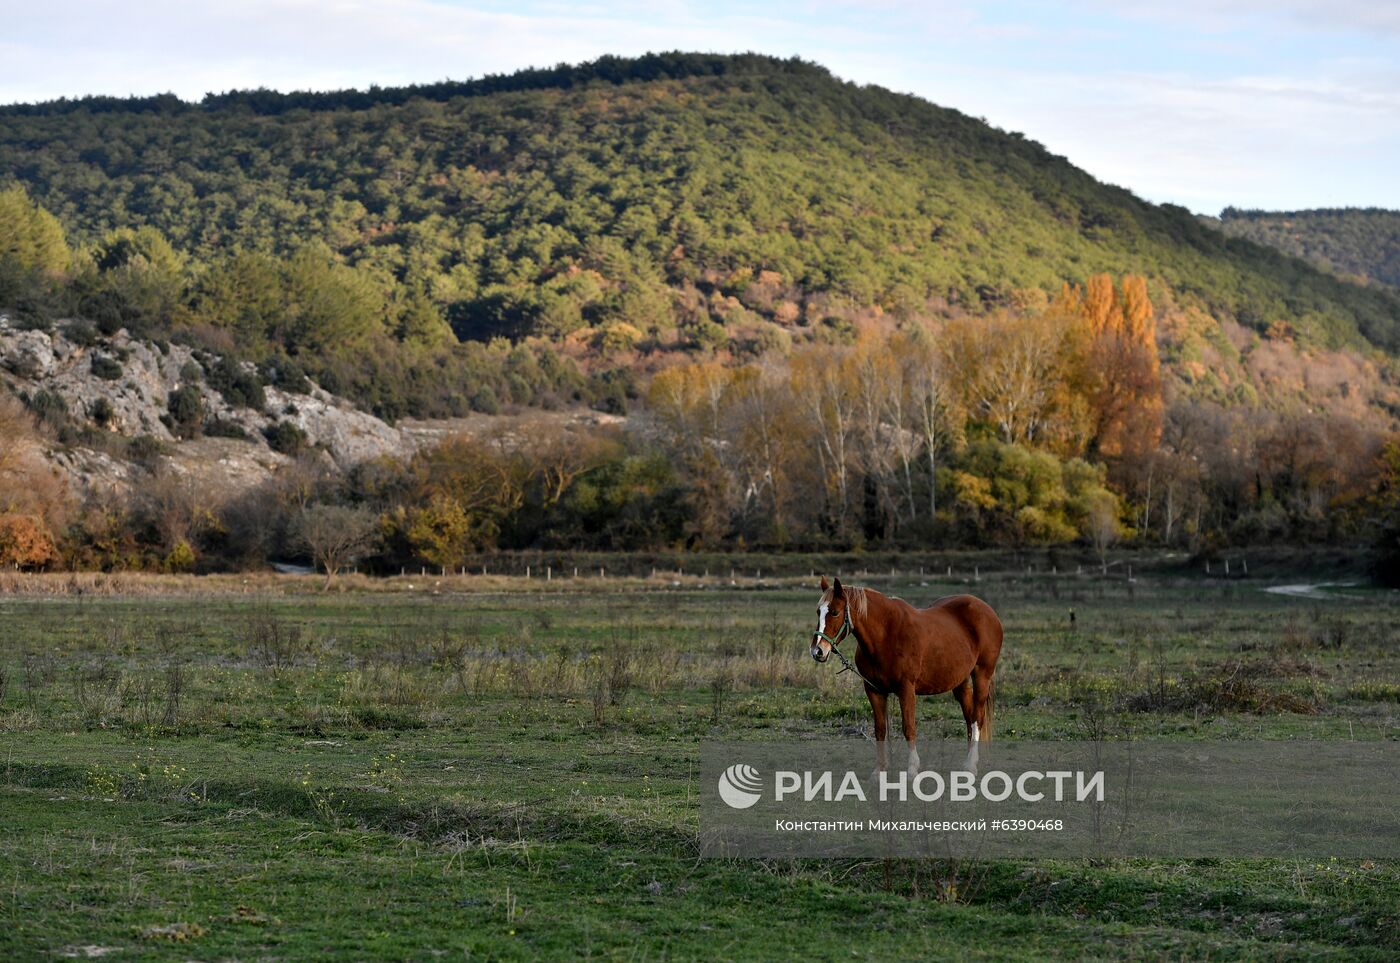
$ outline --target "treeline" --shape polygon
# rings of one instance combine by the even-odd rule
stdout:
[[[685,53],[676,51],[625,58],[608,55],[578,65],[560,64],[550,68],[528,68],[508,74],[489,74],[477,79],[359,90],[278,92],[264,88],[207,94],[196,105],[169,94],[136,97],[88,96],[28,104],[0,105],[0,116],[57,116],[79,112],[180,113],[190,111],[247,111],[262,115],[276,115],[295,110],[362,110],[379,105],[401,105],[415,99],[439,101],[501,93],[553,88],[564,89],[595,82],[618,84],[634,81],[675,80],[698,77],[786,72],[804,74],[818,80],[832,81],[832,75],[822,67],[795,57],[783,60],[755,54],[721,55]]]
[[[505,549],[659,551],[843,551],[1080,544],[1104,553],[1118,543],[1173,546],[1196,552],[1243,544],[1343,542],[1400,532],[1400,444],[1352,419],[1167,398],[1160,370],[1153,308],[1143,278],[1099,275],[1042,305],[938,325],[910,324],[832,345],[810,345],[736,366],[705,360],[675,364],[651,380],[641,413],[622,428],[583,427],[542,414],[503,433],[448,438],[405,460],[383,458],[340,469],[322,452],[304,448],[259,487],[222,490],[173,471],[157,452],[145,459],[126,497],[102,489],[76,504],[41,456],[44,426],[13,397],[0,404],[0,431],[8,441],[0,465],[0,565],[111,569],[203,570],[265,566],[270,560],[310,559],[329,571],[354,563],[389,572],[405,566],[459,567],[479,553]]]
[[[1304,259],[1327,271],[1362,282],[1376,282],[1400,288],[1400,211],[1371,208],[1325,209],[1279,212],[1225,208],[1218,222],[1226,234],[1251,240]]]

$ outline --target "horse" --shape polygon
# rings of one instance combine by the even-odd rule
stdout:
[[[887,766],[887,697],[892,694],[899,698],[905,739],[909,748],[909,772],[919,770],[916,744],[917,696],[952,692],[962,709],[967,730],[970,762],[974,768],[978,743],[991,741],[994,703],[994,674],[1004,638],[1001,621],[988,603],[971,595],[947,596],[922,609],[869,588],[843,586],[839,577],[831,585],[822,577],[817,630],[812,637],[810,654],[817,663],[826,663],[833,653],[862,679],[873,715],[879,771]],[[856,647],[853,665],[837,647],[849,637]]]

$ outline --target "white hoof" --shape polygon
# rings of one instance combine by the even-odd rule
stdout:
[[[977,741],[972,741],[964,764],[964,771],[970,772],[975,775],[978,771],[979,753],[979,745]]]

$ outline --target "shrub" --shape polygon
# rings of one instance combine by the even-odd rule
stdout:
[[[60,394],[45,389],[40,389],[24,399],[30,409],[40,421],[57,430],[61,430],[68,424],[69,412],[67,403]]]
[[[183,438],[192,438],[198,435],[202,426],[204,414],[204,405],[202,396],[197,389],[189,385],[183,385],[170,393],[167,399],[171,432]]]
[[[89,408],[89,416],[93,422],[99,426],[105,426],[109,424],[115,415],[115,411],[109,400],[104,397],[98,397]]]
[[[0,565],[22,568],[37,568],[45,566],[56,560],[58,556],[53,537],[42,519],[28,515],[6,514],[0,516]]]
[[[96,377],[111,381],[121,378],[124,372],[121,364],[114,359],[103,355],[94,355],[91,360],[91,372]]]
[[[127,454],[132,460],[142,463],[150,463],[167,452],[168,446],[158,438],[148,434],[144,434],[131,438],[127,446]]]
[[[167,572],[176,573],[189,572],[193,570],[196,560],[195,552],[187,540],[182,538],[178,540],[174,546],[164,559],[163,566]]]
[[[206,373],[206,379],[210,386],[219,392],[229,404],[235,407],[246,407],[260,412],[267,406],[263,383],[257,374],[247,370],[240,364],[228,358],[223,358],[208,369]]]
[[[90,321],[82,320],[74,320],[64,326],[63,333],[68,340],[79,346],[89,348],[96,346],[101,339],[96,327]]]
[[[204,427],[204,434],[211,437],[221,437],[248,440],[249,435],[242,425],[234,421],[223,419],[211,419]]]
[[[305,450],[308,446],[308,438],[304,431],[292,422],[283,420],[264,429],[264,434],[269,446],[272,450],[286,455],[293,456]]]
[[[297,394],[306,394],[311,391],[312,385],[301,365],[295,360],[288,358],[281,358],[269,362],[264,366],[263,377],[266,382],[286,392]]]
[[[484,385],[477,388],[471,397],[469,404],[472,410],[486,414],[494,415],[500,413],[500,401],[495,391],[490,385]]]

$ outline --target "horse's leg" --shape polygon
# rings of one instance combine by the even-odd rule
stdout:
[[[965,680],[951,691],[961,707],[964,717],[966,730],[969,743],[977,739],[977,717],[974,700],[974,692],[972,676]]]
[[[991,694],[994,664],[990,667],[979,666],[973,676],[975,711],[975,719],[972,738],[990,742],[992,733],[991,716]]]
[[[908,745],[908,770],[911,776],[918,772],[920,763],[916,745],[917,709],[917,697],[913,683],[907,683],[902,687],[899,695],[901,708],[903,733]]]
[[[979,727],[978,726],[973,679],[970,677],[952,690],[963,711],[968,738],[969,751],[964,763],[964,770],[975,773],[978,771],[978,748],[977,743]]]
[[[872,709],[877,752],[877,771],[884,773],[887,769],[887,748],[886,744],[888,728],[887,709],[887,694],[876,691],[867,685],[866,692]]]

